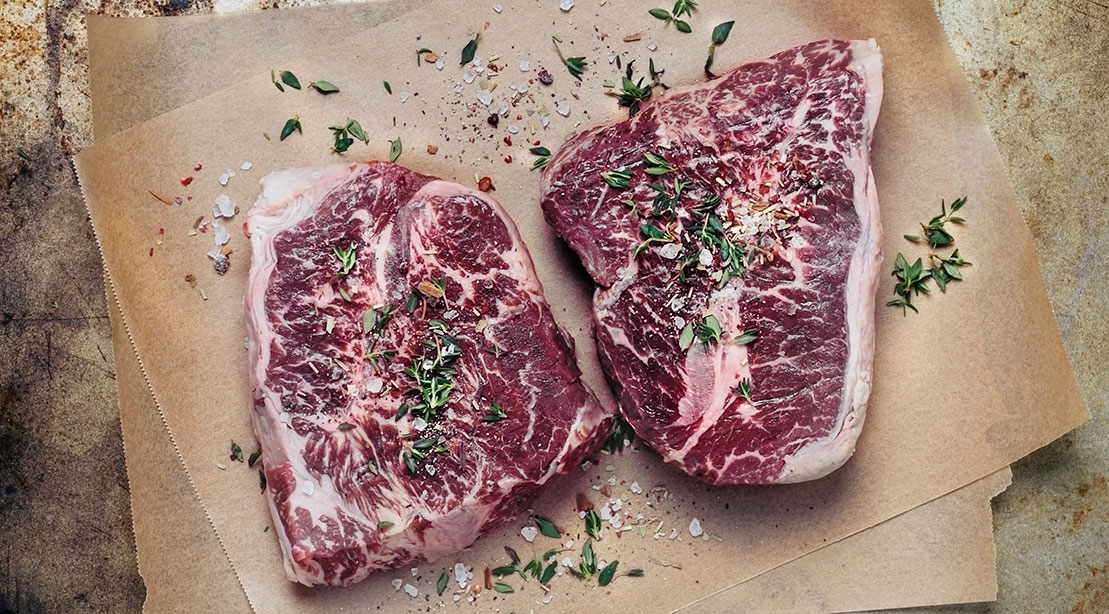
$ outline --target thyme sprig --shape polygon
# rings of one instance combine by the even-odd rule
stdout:
[[[952,245],[955,241],[954,237],[943,227],[948,223],[961,224],[965,222],[964,218],[954,215],[966,202],[965,196],[952,201],[949,211],[945,202],[941,199],[941,214],[932,218],[927,224],[921,223],[922,235],[903,235],[906,240],[916,243],[926,240],[932,248]]]
[[[573,77],[580,80],[586,67],[587,62],[585,56],[571,57],[565,57],[558,45],[559,40],[552,36],[552,43],[555,47],[558,57]]]
[[[544,169],[548,164],[552,155],[550,150],[548,148],[539,146],[541,147],[533,147],[529,150],[532,154],[537,156],[532,166],[532,169]]]
[[[906,240],[915,243],[925,242],[934,250],[927,256],[929,266],[926,270],[923,258],[919,258],[910,265],[902,253],[897,253],[892,274],[897,280],[893,289],[898,298],[885,303],[888,306],[901,308],[906,316],[909,309],[919,314],[918,308],[912,303],[912,297],[930,293],[928,281],[933,281],[944,294],[949,283],[963,279],[960,269],[973,264],[959,256],[959,250],[955,249],[948,257],[934,252],[939,248],[951,247],[955,242],[955,238],[945,227],[947,223],[958,224],[965,224],[965,219],[955,214],[965,205],[967,198],[964,196],[954,200],[949,206],[941,199],[941,214],[934,217],[927,223],[919,224],[923,232],[919,235],[903,235]]]
[[[337,246],[333,246],[333,253],[339,261],[340,267],[338,274],[340,276],[344,276],[348,275],[356,264],[356,246],[352,243],[349,248],[344,249]]]
[[[713,79],[718,76],[711,71],[714,59],[715,48],[726,41],[735,22],[734,20],[718,24],[714,29],[712,33],[710,45],[708,49],[708,55],[704,67],[704,71],[708,79]]]

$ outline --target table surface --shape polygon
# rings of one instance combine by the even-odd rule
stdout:
[[[3,0],[0,4],[0,296],[0,568],[0,612],[138,612],[145,592],[136,566],[116,393],[111,341],[100,259],[69,157],[92,143],[84,14],[159,15],[320,3],[313,0],[58,0]],[[928,612],[1109,612],[1109,438],[1104,436],[1109,402],[1109,328],[1109,287],[1096,281],[1109,276],[1109,106],[1109,4],[1102,0],[937,0],[937,10],[1000,148],[1039,251],[1043,275],[1070,360],[1093,417],[1087,424],[1015,465],[1013,485],[994,501],[1000,593],[996,603],[924,609]]]

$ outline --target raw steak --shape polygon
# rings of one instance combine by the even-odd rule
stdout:
[[[484,194],[384,162],[289,171],[268,175],[248,222],[254,252],[246,301],[254,429],[262,447],[269,502],[289,578],[305,584],[347,585],[373,572],[422,558],[432,560],[470,545],[483,530],[521,512],[545,483],[592,451],[609,416],[579,378],[571,340],[556,324],[517,229],[500,205]]]
[[[578,254],[597,285],[594,306],[599,353],[625,416],[639,436],[671,462],[711,484],[760,484],[804,481],[824,476],[848,460],[862,426],[871,383],[875,294],[881,259],[881,232],[869,151],[882,93],[880,53],[874,41],[818,41],[745,65],[709,83],[672,89],[625,122],[581,133],[557,152],[544,172],[542,205],[548,221]]]

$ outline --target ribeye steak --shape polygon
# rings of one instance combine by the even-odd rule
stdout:
[[[671,462],[705,481],[724,484],[797,482],[822,477],[843,464],[852,453],[863,422],[871,383],[875,294],[881,259],[881,231],[869,151],[882,94],[881,57],[874,41],[825,41],[810,43],[743,66],[707,83],[671,89],[625,122],[580,133],[554,155],[544,173],[542,204],[547,220],[579,256],[598,287],[594,299],[597,339],[603,366],[616,389],[621,411],[639,436]]]
[[[248,216],[253,252],[246,302],[254,429],[262,447],[269,502],[289,577],[304,584],[346,585],[361,580],[371,572],[422,558],[432,560],[470,545],[483,530],[522,511],[542,486],[566,468],[577,464],[599,442],[609,415],[579,379],[572,342],[555,322],[520,234],[501,206],[483,193],[384,162],[279,172],[264,178],[261,196]]]

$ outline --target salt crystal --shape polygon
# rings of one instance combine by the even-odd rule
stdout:
[[[680,254],[682,245],[678,243],[667,243],[658,250],[660,256],[667,259],[676,259]]]
[[[218,181],[222,187],[228,184],[230,178],[235,176],[236,172],[232,169],[229,169],[219,176]]]
[[[510,109],[507,104],[502,104],[498,110],[498,114],[503,117],[507,117]]]
[[[608,483],[611,486],[615,486],[617,482],[617,479],[615,475],[614,475],[609,478]]]
[[[312,495],[314,492],[314,486],[311,481],[306,481],[302,487],[302,492],[306,495]]]
[[[241,164],[240,168],[244,171],[248,171],[252,169],[253,165],[253,163],[249,161],[245,161]]]
[[[510,125],[507,130],[511,134],[516,134],[520,131],[518,127],[514,125]]]
[[[550,122],[549,117],[545,116],[542,116],[540,120],[543,127],[545,128],[549,126]]]
[[[608,63],[612,64],[615,63],[616,58],[618,57],[616,53],[610,53],[608,56]]]
[[[401,579],[394,579],[391,583],[394,588],[394,590],[399,591],[401,588],[403,584],[403,580]]]
[[[657,50],[657,45],[652,41],[651,41],[647,43],[647,47],[650,51],[654,51]]]
[[[570,105],[568,101],[564,99],[555,102],[555,111],[560,115],[567,117],[570,112]]]
[[[380,377],[373,376],[375,377],[368,378],[366,383],[367,389],[370,392],[376,394],[380,392],[383,388],[384,380]]]
[[[485,64],[480,56],[475,56],[473,60],[470,64],[476,74],[480,74],[484,72],[485,68]]]
[[[572,568],[573,564],[570,558],[565,556],[561,562],[562,565],[568,568]]]
[[[437,470],[436,469],[434,465],[426,465],[426,471],[429,476],[434,476]]]
[[[441,316],[446,320],[452,320],[458,317],[459,314],[457,310],[452,309],[444,312]]]
[[[527,60],[521,60],[519,64],[519,68],[521,72],[528,72],[530,69],[530,62]]]
[[[568,540],[568,541],[564,543],[564,547],[568,549],[572,549],[574,542],[573,540]]]
[[[428,424],[424,418],[420,417],[415,417],[412,422],[412,428],[417,431],[421,431],[421,432],[427,428]]]
[[[497,13],[501,13],[503,9],[502,5],[498,4],[496,4],[492,6],[493,11]]]
[[[675,327],[680,329],[685,327],[686,321],[684,317],[680,316],[676,316],[674,319],[674,323]]]
[[[414,586],[410,584],[404,584],[404,590],[409,596],[414,598],[418,596],[418,589]]]
[[[685,298],[680,296],[676,297],[671,300],[671,311],[680,311],[684,306],[685,302]]]
[[[617,515],[610,519],[609,524],[615,529],[619,529],[623,524],[623,518]]]
[[[410,93],[411,92],[403,91],[399,93],[399,98],[401,103],[403,103],[407,101],[411,95]]]
[[[523,527],[521,530],[521,534],[527,542],[532,543],[536,537],[538,535],[539,531],[537,527]]]
[[[618,512],[623,506],[623,501],[620,499],[610,499],[610,505],[613,511],[614,512]]]
[[[607,505],[602,507],[599,515],[602,520],[606,521],[612,519],[612,511]]]
[[[542,602],[545,604],[550,604],[553,599],[553,595],[552,593],[548,593],[542,598]]]
[[[229,232],[217,221],[213,221],[213,238],[215,245],[220,246],[226,244],[230,238]]]
[[[454,573],[455,579],[460,588],[464,587],[468,578],[467,571],[467,567],[463,563],[459,562],[454,567]]]
[[[529,91],[529,86],[527,84],[523,84],[519,86],[518,91],[521,94],[525,94]]]
[[[458,594],[454,594],[452,598],[453,601],[456,602],[460,601],[462,597]]]
[[[567,12],[573,8],[574,4],[574,0],[560,0],[559,6],[562,11]]]
[[[706,248],[705,248],[700,251],[698,259],[699,265],[707,267],[712,265],[713,259],[712,252]]]
[[[235,213],[235,206],[227,194],[220,194],[215,201],[216,206],[213,210],[213,217],[232,217]]]
[[[493,97],[491,92],[484,90],[478,92],[477,97],[478,102],[484,106],[488,107],[492,102]]]
[[[462,76],[463,80],[467,84],[473,83],[477,76],[477,74],[471,66],[468,65],[464,67]]]
[[[413,577],[417,576],[419,571],[418,568],[414,567],[415,568],[411,568],[411,573]]]
[[[460,84],[456,84],[454,87],[454,91],[456,94],[462,92],[463,86]]]
[[[669,538],[671,540],[677,539],[678,535],[678,533],[677,529],[672,529],[670,533]]]
[[[637,481],[633,481],[629,488],[631,492],[637,494],[641,494],[643,491],[642,487],[638,483]]]
[[[697,537],[703,534],[703,530],[700,522],[698,518],[694,517],[691,521],[689,527],[689,532],[692,537]]]
[[[588,460],[585,460],[580,466],[582,471],[584,472],[588,471],[591,467],[592,466],[592,462]]]

